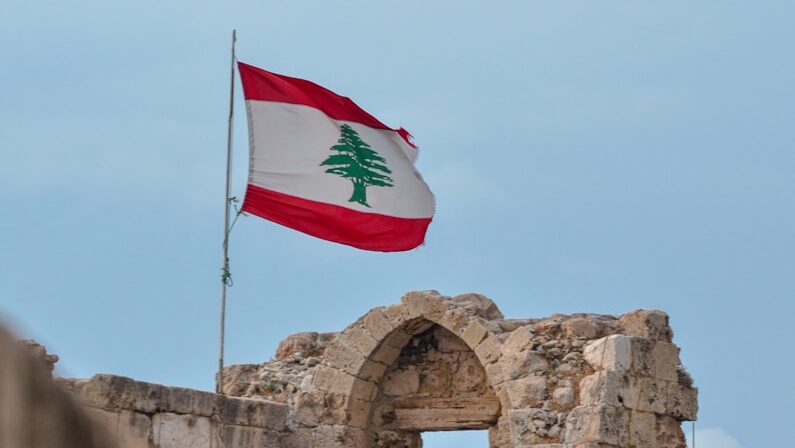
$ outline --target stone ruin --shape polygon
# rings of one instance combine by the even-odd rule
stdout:
[[[681,422],[696,420],[698,394],[680,361],[665,312],[637,310],[619,317],[593,314],[554,315],[543,319],[506,319],[492,301],[475,293],[450,298],[433,291],[408,293],[395,305],[373,309],[340,333],[299,333],[280,342],[275,358],[262,364],[228,366],[225,371],[224,395],[150,384],[110,375],[98,375],[89,380],[58,380],[82,402],[86,411],[114,434],[121,446],[187,447],[374,448],[421,448],[421,432],[488,429],[490,448],[685,448]]]

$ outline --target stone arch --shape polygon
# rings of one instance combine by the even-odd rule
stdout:
[[[323,365],[317,367],[313,379],[313,385],[326,393],[327,400],[339,402],[342,406],[342,410],[327,431],[338,435],[337,439],[345,441],[336,444],[333,437],[325,442],[337,446],[352,446],[366,448],[369,443],[367,433],[372,404],[386,370],[396,361],[402,350],[412,337],[434,326],[438,326],[458,337],[473,352],[484,371],[487,382],[500,402],[500,409],[510,409],[506,394],[502,393],[494,369],[490,368],[499,357],[500,343],[497,337],[499,330],[490,323],[490,319],[503,319],[502,315],[493,302],[481,295],[469,294],[453,298],[443,297],[435,291],[410,293],[402,297],[400,304],[372,310],[342,331],[332,343],[326,348]]]

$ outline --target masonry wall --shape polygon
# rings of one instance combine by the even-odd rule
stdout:
[[[88,412],[111,428],[122,443],[143,441],[154,447],[419,448],[423,430],[489,429],[491,448],[685,448],[681,422],[697,418],[697,392],[682,365],[665,312],[639,310],[619,316],[589,314],[555,315],[541,319],[506,319],[492,301],[476,293],[447,298],[434,291],[408,293],[399,304],[374,309],[339,333],[302,333],[288,337],[280,345],[274,359],[261,364],[238,365],[225,368],[224,396],[138,382],[101,374],[89,380],[68,380],[63,382],[85,405]]]
[[[121,447],[198,448],[250,448],[279,447],[286,420],[287,409],[285,405],[262,400],[254,400],[223,396],[212,393],[135,381],[128,378],[111,375],[97,375],[89,380],[61,379],[58,383],[78,396],[90,418],[108,429]]]

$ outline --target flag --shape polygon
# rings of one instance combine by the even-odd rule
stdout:
[[[435,203],[433,195],[414,165],[418,152],[407,130],[390,128],[345,97],[309,81],[273,73],[239,62],[238,66],[245,96],[249,131],[250,155],[248,183],[242,210],[249,213],[319,238],[367,250],[390,252],[410,250],[423,243],[426,231],[434,215]]]

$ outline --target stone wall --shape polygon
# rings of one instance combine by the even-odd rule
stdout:
[[[285,429],[287,410],[285,405],[264,400],[244,399],[219,395],[212,393],[135,381],[128,378],[111,375],[96,375],[89,380],[60,379],[59,384],[78,396],[90,418],[108,428],[121,447],[200,448],[233,447],[237,448],[280,447],[281,432]]]
[[[91,413],[111,427],[120,441],[142,441],[158,447],[419,448],[423,430],[488,429],[491,448],[685,448],[680,422],[697,418],[697,393],[681,362],[665,312],[637,310],[619,317],[593,314],[554,315],[543,319],[506,319],[492,301],[476,293],[447,298],[434,291],[408,293],[399,304],[373,309],[340,333],[299,333],[282,341],[273,360],[260,364],[237,365],[225,368],[224,396],[144,383],[102,374],[87,381],[68,380],[63,383],[83,401]]]
[[[406,294],[398,305],[373,309],[339,334],[303,333],[286,339],[280,346],[275,360],[259,365],[233,366],[227,369],[226,394],[265,398],[285,403],[289,409],[283,446],[296,448],[305,446],[403,448],[419,447],[421,431],[490,428],[490,447],[596,448],[601,447],[678,448],[686,446],[679,422],[696,419],[696,391],[680,362],[665,312],[639,310],[619,317],[590,314],[556,315],[541,319],[505,319],[492,301],[474,293],[451,298],[429,291]]]

